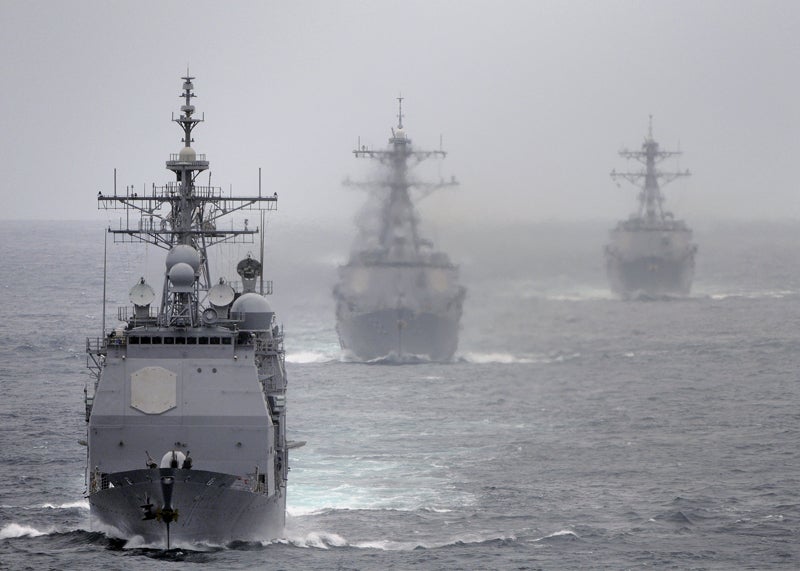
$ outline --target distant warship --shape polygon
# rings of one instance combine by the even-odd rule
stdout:
[[[677,178],[690,176],[690,171],[674,172],[662,172],[655,167],[663,159],[681,154],[681,152],[660,150],[658,143],[653,139],[651,116],[649,131],[639,151],[622,150],[618,154],[627,159],[635,159],[644,165],[644,169],[637,172],[622,172],[612,171],[611,176],[614,180],[622,178],[641,188],[638,211],[627,220],[621,221],[610,233],[610,242],[605,249],[606,268],[612,291],[623,297],[685,296],[689,294],[693,279],[697,247],[692,241],[692,232],[682,220],[676,220],[671,212],[663,209],[664,198],[659,186],[659,181],[665,184]]]
[[[417,359],[439,361],[451,361],[457,348],[460,321],[466,289],[458,284],[458,271],[446,254],[434,250],[431,242],[419,237],[419,220],[411,196],[411,188],[426,192],[457,184],[454,179],[431,184],[415,181],[410,175],[410,168],[430,157],[445,158],[444,150],[425,151],[414,150],[403,126],[402,98],[398,98],[399,108],[397,128],[393,129],[388,150],[371,150],[361,145],[352,153],[359,158],[364,157],[377,160],[384,166],[383,178],[376,182],[351,184],[379,192],[380,205],[375,228],[369,245],[358,244],[347,263],[339,268],[339,281],[334,290],[336,305],[336,327],[341,347],[350,358],[366,361],[387,359],[405,361]]]
[[[183,78],[182,115],[172,119],[183,129],[183,148],[166,162],[166,168],[175,174],[176,181],[138,193],[129,188],[124,193],[98,194],[98,207],[125,211],[119,227],[107,230],[116,242],[148,243],[167,250],[159,307],[153,307],[156,291],[141,277],[129,292],[132,307],[119,307],[116,316],[120,324],[108,330],[105,324],[105,285],[102,337],[87,339],[87,360],[92,379],[85,392],[87,431],[87,488],[92,526],[124,539],[140,536],[147,543],[170,546],[170,542],[224,544],[233,540],[258,540],[282,536],[284,528],[289,447],[286,437],[286,381],[282,330],[266,298],[261,262],[249,256],[235,266],[241,282],[212,277],[208,254],[211,246],[221,243],[252,243],[259,231],[234,220],[222,226],[219,220],[230,213],[256,211],[264,224],[263,211],[276,209],[277,195],[267,196],[256,196],[236,196],[217,187],[197,185],[197,176],[209,168],[209,161],[191,147],[193,129],[203,120],[194,115],[192,76]]]

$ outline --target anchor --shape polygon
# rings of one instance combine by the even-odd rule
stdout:
[[[163,500],[163,506],[156,511],[155,518],[160,522],[164,522],[166,529],[166,547],[170,550],[170,524],[178,519],[178,510],[172,507],[172,496],[174,481],[174,477],[170,475],[161,477],[161,485]]]

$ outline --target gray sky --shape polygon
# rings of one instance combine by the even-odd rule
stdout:
[[[554,219],[623,218],[633,211],[636,191],[629,186],[616,187],[607,174],[626,165],[616,153],[623,146],[638,148],[646,132],[648,114],[654,114],[654,134],[664,147],[683,149],[680,168],[690,168],[695,176],[666,187],[667,207],[689,222],[702,218],[800,218],[800,200],[794,173],[799,145],[800,3],[793,1],[475,1],[463,0],[223,2],[0,1],[1,112],[0,117],[1,219],[96,219],[96,191],[111,191],[114,166],[120,187],[170,180],[163,161],[180,147],[180,130],[168,120],[179,108],[180,78],[188,65],[195,80],[196,104],[207,120],[195,132],[195,148],[211,160],[212,183],[243,192],[256,189],[258,167],[263,167],[264,190],[280,192],[280,220],[349,223],[364,199],[358,190],[342,188],[344,177],[364,178],[369,170],[350,153],[357,140],[383,148],[394,124],[397,94],[405,96],[406,128],[418,148],[438,147],[440,133],[450,154],[441,167],[442,176],[456,175],[462,186],[442,191],[422,202],[423,217],[443,225]],[[433,165],[427,172],[438,177],[439,166]]]

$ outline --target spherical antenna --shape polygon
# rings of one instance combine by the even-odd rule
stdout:
[[[174,265],[181,263],[188,264],[194,272],[198,271],[201,264],[201,255],[196,249],[191,246],[183,244],[172,246],[172,249],[167,253],[166,264],[168,273]]]
[[[179,160],[183,162],[194,162],[196,159],[196,152],[190,147],[182,147],[179,153]]]
[[[168,272],[169,279],[172,284],[172,291],[177,292],[191,292],[193,289],[195,278],[195,273],[192,267],[188,263],[180,262],[173,265]]]

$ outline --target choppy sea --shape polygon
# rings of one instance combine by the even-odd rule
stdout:
[[[351,231],[283,221],[280,215],[269,221],[267,274],[276,281],[272,303],[285,326],[289,384],[289,438],[308,442],[291,455],[286,537],[273,541],[163,551],[112,539],[90,529],[84,479],[85,449],[77,442],[84,437],[85,337],[100,335],[102,321],[104,222],[3,222],[0,235],[0,569],[475,569],[798,569],[800,563],[800,222],[710,222],[694,224],[699,249],[694,290],[690,298],[623,302],[609,295],[603,270],[602,246],[612,221],[539,223],[500,228],[440,229],[435,240],[459,264],[467,290],[458,357],[450,364],[369,365],[343,361],[338,351],[331,292],[337,260],[344,260]],[[108,323],[140,274],[159,284],[163,251],[108,243]],[[239,253],[222,249],[218,255],[234,264]]]

